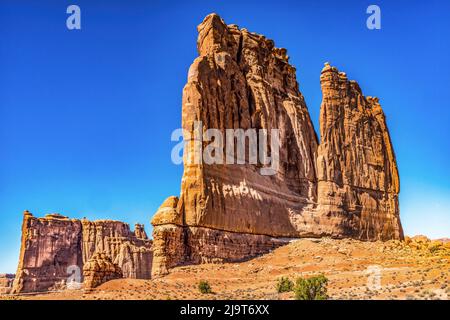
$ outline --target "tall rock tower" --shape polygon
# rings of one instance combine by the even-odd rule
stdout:
[[[318,187],[318,211],[327,214],[330,218],[342,221],[339,230],[342,235],[367,240],[385,240],[403,238],[403,233],[399,217],[398,194],[400,190],[399,176],[394,153],[384,114],[377,98],[371,97],[364,97],[358,84],[354,81],[349,81],[344,73],[326,63],[320,77],[323,96],[320,115],[320,128],[321,142],[318,149],[317,167]]]
[[[187,263],[234,261],[246,259],[269,250],[286,242],[286,238],[331,236],[336,238],[349,237],[365,240],[402,238],[398,206],[399,181],[395,159],[384,117],[376,98],[365,98],[356,83],[348,81],[344,74],[327,65],[322,73],[321,80],[324,98],[321,111],[321,144],[319,145],[303,96],[296,80],[296,70],[290,63],[286,49],[275,48],[273,41],[234,25],[226,25],[218,15],[210,14],[198,27],[199,34],[197,44],[199,56],[190,67],[182,101],[182,126],[185,132],[184,172],[180,197],[170,197],[163,204],[153,218],[154,253],[153,274],[164,274],[171,267]],[[227,129],[257,130],[266,129],[269,135],[277,128],[280,145],[278,160],[279,164],[274,175],[262,175],[262,163],[249,163],[249,151],[243,164],[211,164],[192,162],[198,146],[205,148],[207,144],[196,135],[196,130],[204,135],[207,129],[215,129],[227,138]],[[230,142],[228,138],[224,143],[216,145],[224,155],[230,155],[225,146]],[[256,142],[259,149],[265,141],[258,138]]]

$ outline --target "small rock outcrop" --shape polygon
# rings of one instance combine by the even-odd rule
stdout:
[[[85,263],[83,267],[84,285],[84,289],[93,289],[101,284],[114,279],[118,279],[124,277],[121,268],[116,264],[112,262],[108,254],[97,252]]]
[[[25,210],[23,219],[21,247],[18,267],[12,291],[15,293],[43,291],[64,287],[68,280],[83,281],[83,265],[98,253],[108,256],[110,260],[121,268],[123,277],[134,278],[150,279],[152,264],[152,241],[148,239],[142,225],[137,225],[135,233],[131,231],[128,224],[117,221],[105,220],[93,221],[72,219],[58,214],[49,214],[42,218],[36,218],[29,212]]]
[[[8,294],[11,292],[13,283],[15,276],[14,274],[0,274],[0,294]]]
[[[197,45],[199,57],[195,59],[189,70],[182,100],[182,124],[185,139],[184,166],[180,198],[169,197],[153,217],[154,255],[153,274],[164,274],[174,266],[188,263],[239,261],[268,251],[286,242],[286,238],[313,237],[353,238],[363,240],[403,239],[398,207],[399,180],[395,157],[383,112],[377,98],[365,97],[356,82],[348,80],[346,74],[327,64],[322,72],[321,81],[323,96],[320,120],[320,144],[313,127],[305,101],[296,79],[296,69],[290,64],[286,49],[275,47],[273,40],[234,25],[227,25],[217,14],[211,14],[199,25]],[[226,146],[236,138],[227,136],[228,129],[253,130],[265,130],[270,136],[273,129],[277,129],[280,146],[275,174],[263,174],[266,163],[250,163],[250,151],[246,152],[242,164],[236,152],[229,152]],[[216,162],[198,162],[199,152],[209,146],[201,137],[209,129],[214,129],[230,140],[214,145],[215,151],[232,159],[233,164]],[[266,140],[259,138],[254,141],[260,150],[273,136]]]
[[[450,256],[450,242],[446,242],[445,239],[430,240],[428,237],[422,235],[418,235],[413,237],[405,237],[403,241],[396,240],[392,240],[385,242],[383,248],[383,252],[389,252],[398,255],[409,255],[416,254],[414,255],[429,257],[429,256],[446,257]]]

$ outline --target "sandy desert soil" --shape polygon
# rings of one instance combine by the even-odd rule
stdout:
[[[13,297],[15,299],[197,299],[294,299],[293,293],[277,293],[275,286],[278,278],[286,276],[294,280],[298,277],[305,277],[322,273],[329,279],[328,292],[330,299],[447,299],[450,294],[450,248],[445,244],[436,249],[432,244],[415,244],[407,247],[404,242],[394,241],[386,242],[363,242],[352,240],[335,240],[325,239],[306,239],[296,240],[267,254],[245,262],[216,265],[210,264],[178,267],[165,277],[149,280],[120,279],[107,282],[88,293],[81,290],[33,295],[25,295]],[[198,289],[199,280],[207,280],[212,286],[213,294],[201,294]]]

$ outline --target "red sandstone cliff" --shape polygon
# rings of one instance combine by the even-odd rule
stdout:
[[[233,25],[226,25],[218,15],[210,14],[198,27],[198,57],[190,67],[182,101],[182,124],[187,142],[180,199],[172,197],[165,201],[153,218],[155,259],[153,267],[154,274],[162,274],[177,264],[242,260],[267,251],[283,243],[283,238],[332,236],[336,238],[349,237],[363,240],[398,239],[403,238],[398,205],[399,180],[394,154],[383,113],[377,99],[364,97],[356,82],[347,80],[346,75],[327,65],[322,72],[321,141],[319,145],[305,102],[296,80],[296,70],[289,62],[286,49],[275,47],[272,40]],[[195,123],[201,121],[200,132],[216,128],[226,137],[226,129],[279,129],[281,146],[279,157],[280,165],[275,175],[261,175],[261,164],[220,164],[192,163],[198,141],[195,135]],[[224,154],[228,151],[222,145]]]
[[[293,238],[329,236],[335,238],[348,237],[363,240],[403,239],[403,234],[399,216],[398,194],[400,187],[397,165],[384,114],[377,98],[365,97],[355,81],[349,81],[346,75],[327,64],[320,77],[323,95],[320,118],[320,145],[313,127],[306,104],[296,79],[296,69],[290,64],[286,49],[276,47],[272,40],[233,25],[226,25],[218,15],[211,14],[200,25],[197,45],[199,56],[190,67],[182,101],[182,126],[186,134],[187,145],[184,156],[185,163],[180,196],[166,199],[153,218],[153,246],[141,225],[136,225],[134,233],[123,222],[72,220],[56,214],[37,219],[26,211],[22,228],[22,244],[18,269],[14,285],[14,292],[46,290],[67,279],[67,268],[74,266],[84,271],[90,286],[121,276],[148,279],[152,275],[166,274],[173,266],[191,263],[240,261],[267,252]],[[279,164],[273,175],[263,174],[264,163],[249,163],[249,152],[245,153],[246,164],[220,164],[192,163],[196,146],[207,147],[207,143],[195,139],[195,122],[201,122],[200,133],[212,128],[226,136],[226,129],[265,129],[269,133],[268,142],[273,138],[272,129],[279,130]],[[217,148],[236,163],[240,158],[227,152],[226,145]],[[258,137],[256,141],[259,147],[266,142]],[[275,150],[269,150],[270,156],[275,157]]]
[[[122,222],[106,220],[93,221],[70,219],[58,214],[47,215],[43,218],[36,218],[29,212],[25,210],[22,227],[22,240],[18,267],[13,287],[13,292],[17,293],[49,290],[57,286],[63,287],[72,273],[77,273],[83,282],[83,266],[94,255],[98,253],[104,254],[117,264],[124,277],[149,279],[151,275],[152,254],[151,247],[152,241],[147,238],[142,226],[138,224],[135,232],[131,232],[129,226]]]

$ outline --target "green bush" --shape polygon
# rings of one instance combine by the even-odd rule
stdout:
[[[324,275],[316,276],[304,279],[305,278],[298,278],[294,287],[295,298],[298,300],[325,300],[328,298],[327,293],[327,289],[328,279]]]
[[[289,292],[293,290],[294,284],[289,278],[285,277],[281,277],[278,281],[276,285],[277,292],[280,293],[285,292]]]
[[[198,285],[198,287],[201,293],[203,294],[207,294],[212,293],[212,289],[208,281],[204,280],[201,280]]]

